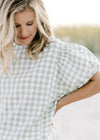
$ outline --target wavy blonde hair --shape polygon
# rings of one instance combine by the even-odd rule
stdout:
[[[1,69],[4,74],[5,71],[6,75],[9,75],[9,70],[8,70],[10,63],[13,63],[14,59],[18,60],[17,59],[14,53],[13,48],[14,30],[15,25],[14,24],[14,15],[15,13],[24,11],[27,7],[35,12],[36,19],[37,25],[37,32],[31,43],[27,46],[27,54],[31,57],[29,58],[34,59],[42,50],[46,45],[47,44],[48,44],[50,40],[49,39],[52,34],[53,34],[50,26],[49,23],[48,17],[43,3],[42,0],[1,0],[0,5],[0,53]]]

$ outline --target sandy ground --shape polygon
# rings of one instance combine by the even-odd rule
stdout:
[[[54,127],[57,139],[58,140],[99,140],[100,138],[100,93],[88,98],[71,104],[66,106],[57,112],[57,115],[56,113],[53,123],[54,121]]]

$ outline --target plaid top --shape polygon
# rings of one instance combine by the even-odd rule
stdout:
[[[15,72],[12,71],[12,77],[7,79],[7,76],[0,77],[0,140],[47,140],[48,134],[49,136],[50,127],[56,107],[57,100],[59,100],[62,96],[66,95],[79,88],[89,81],[89,80],[99,69],[99,63],[95,56],[86,48],[80,45],[72,43],[67,43],[63,42],[56,38],[52,38],[53,42],[52,42],[46,47],[43,50],[38,56],[36,60],[31,60],[26,54],[26,46],[23,46],[14,44],[14,51],[19,60],[20,68],[17,62],[14,63],[15,68]],[[8,69],[13,70],[12,65]]]

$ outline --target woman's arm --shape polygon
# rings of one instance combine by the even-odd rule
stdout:
[[[66,105],[70,104],[70,103],[84,99],[93,95],[95,95],[95,94],[100,92],[100,72],[99,71],[95,73],[88,83],[84,85],[84,86],[73,92],[61,98],[57,103],[56,109],[55,113],[60,109]]]

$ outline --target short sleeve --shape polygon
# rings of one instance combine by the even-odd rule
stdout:
[[[70,43],[66,43],[62,45],[59,50],[59,54],[58,58],[59,58],[57,69],[56,76],[56,94],[55,98],[59,99],[63,96],[70,93],[75,90],[81,87],[88,82],[93,75],[100,69],[100,65],[98,60],[97,59],[95,55],[86,48],[85,47],[78,44]]]

